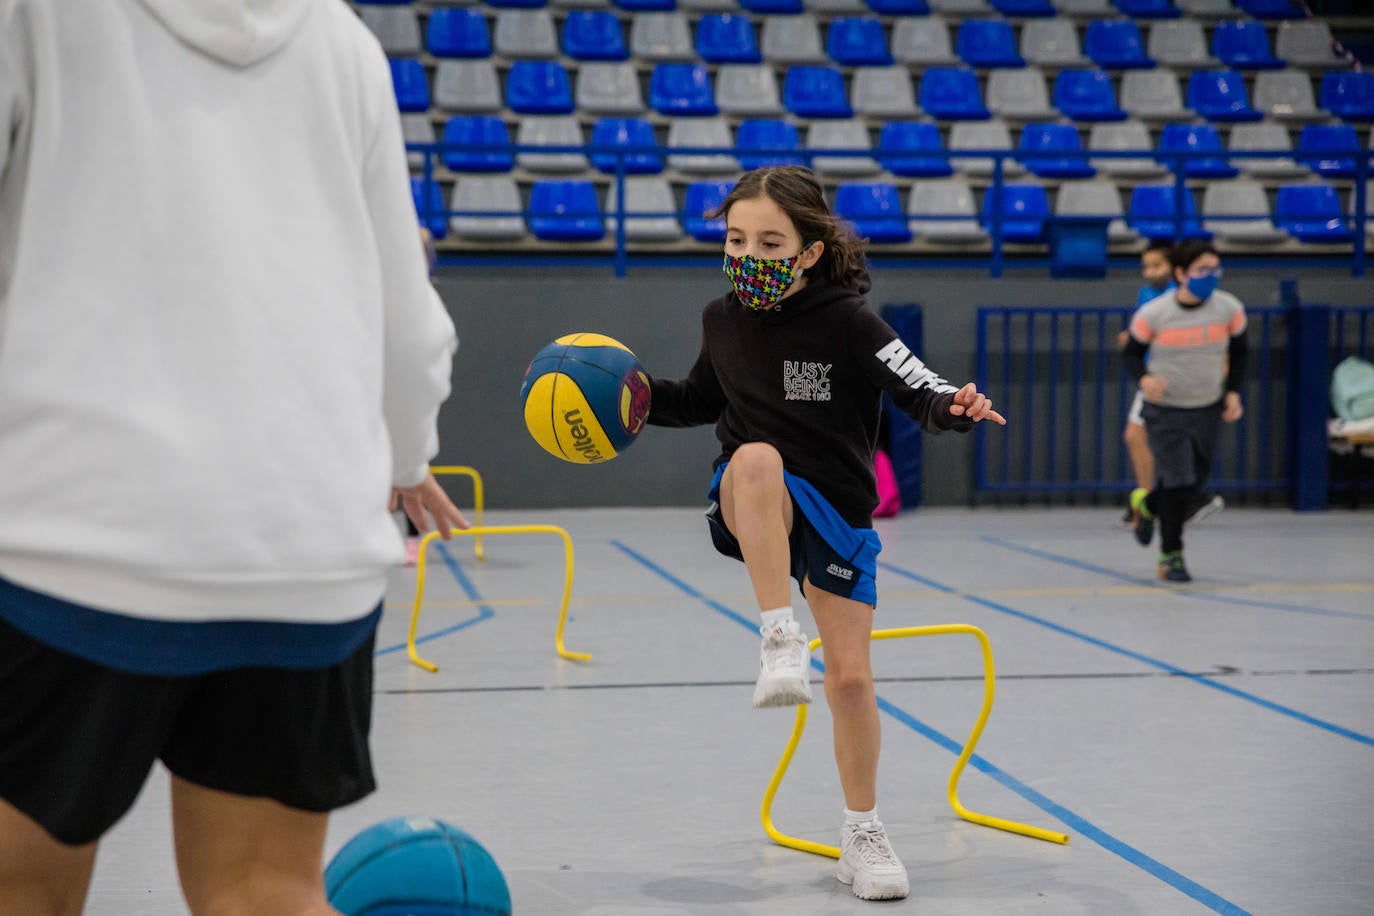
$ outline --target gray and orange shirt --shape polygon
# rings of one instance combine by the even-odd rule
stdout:
[[[1198,408],[1217,403],[1225,391],[1234,389],[1237,365],[1228,373],[1233,338],[1243,340],[1247,321],[1243,304],[1232,294],[1217,289],[1203,302],[1193,305],[1180,304],[1172,289],[1140,307],[1130,322],[1130,335],[1136,343],[1149,348],[1149,373],[1168,382],[1159,402],[1163,407]]]

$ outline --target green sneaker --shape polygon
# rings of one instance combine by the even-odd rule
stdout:
[[[1158,577],[1162,580],[1173,582],[1190,582],[1192,579],[1186,568],[1181,551],[1167,554],[1162,554],[1158,564]]]
[[[1143,488],[1137,488],[1130,494],[1130,506],[1133,518],[1132,527],[1137,542],[1142,546],[1147,546],[1151,543],[1154,531],[1154,519],[1144,503],[1149,491]]]

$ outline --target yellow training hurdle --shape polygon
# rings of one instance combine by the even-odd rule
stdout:
[[[876,630],[871,633],[872,640],[953,634],[975,635],[981,646],[984,668],[984,698],[978,718],[955,764],[947,786],[948,799],[954,811],[965,820],[1038,839],[1061,844],[1069,843],[1069,835],[973,812],[963,806],[957,795],[958,782],[989,717],[994,697],[994,672],[991,648],[987,637],[979,628],[965,624],[946,624]],[[780,845],[806,852],[838,859],[842,851],[837,847],[789,836],[776,829],[771,818],[772,803],[801,738],[807,721],[807,705],[798,705],[794,728],[766,790],[761,807],[761,819],[765,833]],[[823,644],[817,637],[810,642],[812,652]]]
[[[474,495],[474,515],[472,522],[473,527],[481,528],[482,524],[484,505],[484,492],[482,478],[477,469],[467,466],[438,466],[430,468],[430,473],[436,476],[466,476],[472,479]],[[474,548],[476,559],[482,562],[485,558],[484,551],[480,536],[473,536]]]
[[[571,538],[564,529],[551,525],[515,525],[511,526],[474,527],[467,529],[452,529],[450,533],[455,536],[470,536],[475,538],[492,535],[553,534],[560,536],[565,548],[565,570],[564,585],[555,639],[556,652],[563,658],[579,661],[590,661],[591,654],[572,652],[565,647],[563,637],[570,601],[574,572],[574,553]],[[426,579],[428,546],[442,534],[436,530],[425,534],[421,540],[417,562],[417,582],[407,644],[408,655],[413,663],[431,672],[438,672],[438,666],[421,657],[416,650],[416,633],[423,601]]]

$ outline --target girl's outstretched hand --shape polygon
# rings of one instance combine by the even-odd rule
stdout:
[[[991,420],[1001,425],[1006,425],[1006,419],[992,408],[992,401],[977,390],[975,384],[970,382],[957,392],[949,409],[950,414],[954,416],[965,416],[974,422],[979,422],[986,419]]]

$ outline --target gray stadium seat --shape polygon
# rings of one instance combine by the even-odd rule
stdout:
[[[683,117],[671,119],[666,144],[671,147],[733,148],[734,143],[728,123],[721,117]],[[724,154],[669,153],[667,166],[685,173],[702,174],[739,173],[743,168],[736,157]]]
[[[1162,65],[1189,68],[1201,68],[1218,66],[1218,62],[1210,55],[1201,23],[1194,19],[1183,18],[1171,20],[1156,20],[1150,26],[1146,54]]]
[[[932,243],[958,245],[988,242],[988,235],[978,222],[976,205],[969,185],[964,180],[950,179],[937,181],[918,181],[912,184],[907,207],[908,225],[912,232],[921,239]],[[958,217],[955,219],[941,219],[937,217]]]
[[[783,112],[777,79],[773,69],[767,64],[732,64],[720,66],[717,71],[715,90],[716,103],[722,112],[735,115],[764,117],[781,116]]]
[[[1366,222],[1365,229],[1367,237],[1374,238],[1374,179],[1366,182],[1365,192],[1366,206]],[[1353,220],[1355,213],[1355,194],[1353,188],[1349,196],[1348,210]],[[1370,143],[1374,146],[1374,129],[1371,129]]]
[[[550,0],[551,4],[556,7],[569,8],[593,9],[600,8],[611,8],[610,0]]]
[[[1195,18],[1208,19],[1234,17],[1237,13],[1230,0],[1175,0],[1176,5],[1187,15]]]
[[[897,62],[925,66],[940,66],[958,64],[960,60],[954,52],[947,21],[938,16],[933,15],[924,17],[905,17],[898,20],[894,26],[891,38],[891,52]]]
[[[871,148],[872,144],[865,121],[857,119],[833,120],[814,119],[809,122],[805,144],[805,149],[852,149]],[[882,172],[882,166],[872,157],[859,157],[825,156],[814,157],[811,168],[820,174],[840,176],[870,176]]]
[[[1124,211],[1117,186],[1113,182],[1098,180],[1064,182],[1059,185],[1056,198],[1055,211],[1056,216],[1084,216],[1113,217],[1108,227],[1108,238],[1110,243],[1124,243],[1136,241],[1139,237],[1138,233],[1125,222]]]
[[[686,18],[680,12],[641,12],[634,16],[629,38],[630,51],[633,57],[648,61],[690,61],[695,59],[695,52]]]
[[[519,122],[515,145],[546,146],[582,146],[586,141],[576,115],[556,115],[552,116],[524,116]],[[588,169],[588,162],[585,154],[568,152],[544,153],[521,152],[517,154],[517,165],[530,171],[556,173],[579,172]]]
[[[640,213],[674,214],[677,209],[674,193],[667,180],[659,176],[625,176],[625,236],[628,241],[673,241],[682,237],[682,226],[674,215],[649,216],[636,218],[633,214]],[[615,210],[618,202],[617,185],[612,181],[607,192],[604,211],[607,215],[605,226],[608,236],[616,232]]]
[[[963,17],[995,14],[995,11],[986,0],[927,0],[929,8],[936,13],[951,13]]]
[[[1021,54],[1029,63],[1062,67],[1088,64],[1087,59],[1083,56],[1077,32],[1071,20],[1061,17],[1028,20],[1023,26],[1019,46]]]
[[[1088,149],[1095,151],[1125,151],[1154,150],[1148,129],[1141,121],[1129,120],[1122,122],[1100,122],[1092,125],[1089,136]],[[1145,177],[1163,175],[1166,168],[1152,158],[1137,158],[1103,158],[1090,160],[1090,164],[1108,175],[1115,177]]]
[[[518,215],[498,216],[454,216],[450,218],[450,230],[461,238],[498,241],[521,239],[526,235],[525,225],[519,212],[523,210],[520,193],[515,181],[507,175],[464,175],[459,178],[451,194],[449,206],[451,210],[472,212],[513,213]]]
[[[1123,75],[1119,93],[1120,106],[1133,117],[1164,120],[1176,120],[1188,116],[1189,110],[1185,107],[1178,79],[1172,70],[1160,68],[1147,70],[1130,70]]]
[[[909,69],[902,65],[887,67],[861,67],[855,69],[851,85],[851,104],[857,114],[875,118],[903,119],[916,117],[917,111],[914,89]]]
[[[697,11],[740,12],[740,8],[736,0],[678,0],[677,6],[682,9]]]
[[[626,61],[614,62],[583,62],[578,68],[575,81],[575,93],[576,105],[579,111],[594,114],[638,114],[644,111],[644,103],[639,80],[633,63]]]
[[[1028,67],[1020,69],[995,69],[989,74],[986,93],[986,104],[994,115],[1005,118],[1033,120],[1057,117],[1057,112],[1051,104],[1044,74],[1038,67]]]
[[[559,55],[557,35],[552,15],[547,8],[531,9],[501,9],[497,14],[493,34],[493,49],[496,54],[514,58],[553,58]]]
[[[1271,151],[1292,149],[1292,141],[1287,127],[1274,121],[1232,124],[1228,139],[1229,151]],[[1293,159],[1286,157],[1281,159],[1237,158],[1231,161],[1243,173],[1256,176],[1277,177],[1295,177],[1308,174],[1308,169]]]
[[[1254,181],[1242,178],[1229,181],[1213,181],[1206,184],[1202,204],[1203,227],[1214,234],[1217,240],[1241,244],[1271,245],[1281,243],[1288,238],[1288,234],[1274,225],[1264,188]]]
[[[829,15],[866,15],[869,10],[862,0],[803,0],[803,5],[808,12],[815,13],[821,13]]]
[[[464,59],[445,59],[438,62],[434,84],[433,101],[436,107],[449,111],[475,113],[495,112],[501,110],[504,105],[500,85],[493,62],[489,59],[468,60]]]
[[[1113,8],[1109,0],[1055,0],[1054,4],[1058,12],[1062,16],[1096,18],[1108,18],[1116,16],[1118,11]]]
[[[1267,116],[1284,120],[1306,121],[1324,119],[1327,115],[1317,107],[1311,77],[1302,69],[1290,69],[1262,72],[1256,75],[1253,91],[1253,105]]]
[[[1333,35],[1327,22],[1317,19],[1299,21],[1286,20],[1278,24],[1275,55],[1287,61],[1290,66],[1333,68],[1346,66],[1347,62],[1333,52]]]
[[[401,123],[404,141],[408,143],[435,143],[435,133],[433,124],[427,112],[401,113]],[[423,168],[424,154],[416,152],[407,153],[407,161],[411,168]]]
[[[1013,146],[1009,129],[1005,123],[999,120],[984,121],[956,121],[950,129],[948,148],[951,152],[969,150],[1011,150]],[[975,158],[953,158],[950,163],[957,172],[966,175],[984,177],[994,175],[994,158]],[[1025,169],[1015,158],[1004,158],[1003,163],[1003,174],[1008,177],[1023,174]]]
[[[421,35],[417,15],[413,6],[364,5],[357,8],[362,20],[378,39],[384,51],[389,55],[415,55],[421,52]]]
[[[765,61],[777,63],[827,63],[828,59],[822,45],[818,23],[811,14],[795,15],[771,15],[764,17],[760,42],[760,51]]]

